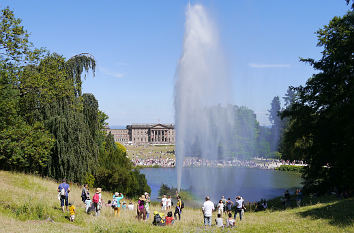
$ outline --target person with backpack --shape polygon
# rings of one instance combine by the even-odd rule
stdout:
[[[119,217],[120,211],[120,200],[124,198],[123,194],[121,193],[115,192],[115,195],[114,193],[112,203],[111,205],[114,210],[114,216],[115,216]]]
[[[174,218],[177,219],[177,213],[180,221],[181,219],[181,214],[183,207],[184,209],[184,205],[183,201],[182,201],[180,196],[177,196],[177,201],[174,214]]]
[[[163,218],[164,214],[162,213],[157,212],[159,211],[155,211],[153,212],[154,216],[152,224],[156,226],[165,226],[165,223]],[[172,216],[172,213],[171,214]]]
[[[63,182],[59,185],[57,190],[60,196],[60,201],[63,212],[65,212],[64,207],[64,203],[66,207],[66,211],[68,211],[68,207],[69,203],[68,198],[68,194],[70,191],[70,189],[69,184],[66,183],[66,179],[65,178],[61,181]]]
[[[102,202],[101,193],[102,189],[101,188],[97,188],[95,193],[92,199],[92,203],[93,203],[96,215],[97,216],[99,216],[101,207],[102,207]]]
[[[86,198],[90,198],[88,184],[85,184],[82,190],[82,192],[81,197],[83,202],[86,203],[84,202],[88,199]]]

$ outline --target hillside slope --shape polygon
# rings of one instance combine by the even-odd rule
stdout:
[[[187,208],[182,212],[182,220],[176,222],[174,226],[166,227],[156,227],[151,225],[152,217],[146,222],[138,222],[133,212],[123,211],[120,218],[114,218],[112,208],[104,208],[100,217],[84,214],[84,206],[80,199],[81,187],[71,186],[70,200],[77,206],[76,222],[70,223],[68,219],[68,214],[61,212],[56,191],[58,184],[51,180],[23,174],[0,171],[0,185],[1,189],[0,202],[0,232],[200,232],[205,230],[202,224],[203,218],[200,210]],[[233,229],[226,229],[222,231],[213,226],[210,230],[214,232],[231,232],[235,231],[240,232],[354,232],[354,210],[354,198],[334,201],[283,211],[271,211],[252,213],[246,212],[244,220],[237,220],[237,227]],[[104,200],[111,200],[111,194],[103,193]],[[151,206],[152,212],[159,209],[159,206]]]

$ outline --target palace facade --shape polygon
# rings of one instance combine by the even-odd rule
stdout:
[[[170,124],[133,124],[131,125],[127,125],[125,129],[106,129],[107,133],[111,133],[114,137],[114,141],[124,144],[133,144],[137,145],[142,144],[175,144],[175,134],[174,125]]]

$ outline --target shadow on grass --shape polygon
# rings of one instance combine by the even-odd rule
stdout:
[[[340,227],[345,227],[353,224],[354,222],[354,198],[350,198],[352,199],[348,199],[340,200],[333,204],[328,205],[318,208],[311,209],[306,211],[300,212],[299,215],[303,217],[310,217],[316,219],[328,219],[330,224],[333,225]]]

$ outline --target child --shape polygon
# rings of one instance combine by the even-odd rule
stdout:
[[[126,210],[127,207],[126,202],[123,202],[122,207],[123,210]]]
[[[104,205],[107,207],[112,207],[112,201],[110,200],[107,201],[109,202]]]
[[[165,225],[173,225],[174,221],[173,217],[172,216],[172,211],[169,211],[165,219]]]
[[[223,215],[224,208],[224,204],[223,204],[222,200],[220,200],[217,206],[218,208],[218,213],[222,215]]]
[[[171,201],[171,196],[168,196],[166,203],[167,205],[167,210],[171,210],[172,200]]]
[[[86,207],[85,212],[88,213],[89,213],[89,211],[91,207],[91,201],[89,197],[88,196],[85,202]]]
[[[69,207],[70,217],[70,221],[73,222],[74,222],[75,216],[75,206],[71,203],[69,203]]]
[[[134,204],[131,202],[129,202],[128,206],[128,210],[133,211],[134,211]]]
[[[235,219],[232,218],[232,213],[229,213],[228,216],[227,222],[226,226],[231,228],[235,226]]]
[[[216,220],[215,218],[216,226],[219,227],[223,227],[224,226],[223,223],[223,218],[221,218],[221,214],[219,213],[217,216]]]

